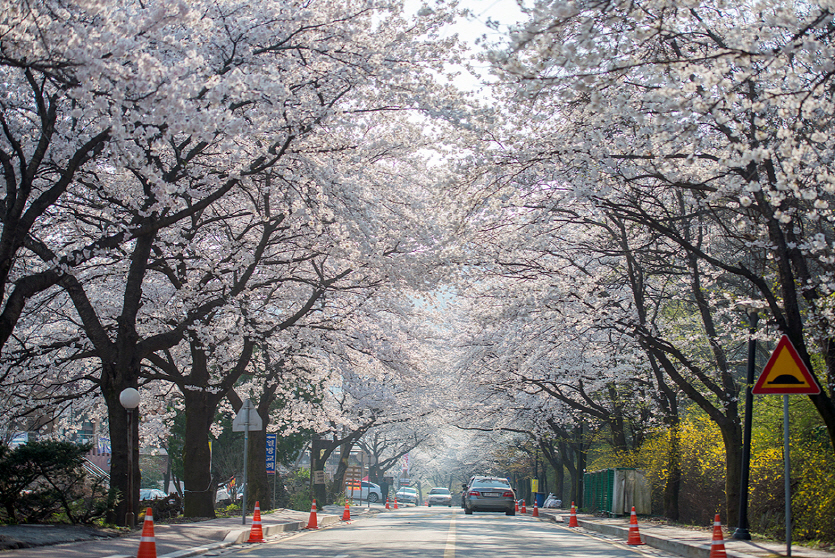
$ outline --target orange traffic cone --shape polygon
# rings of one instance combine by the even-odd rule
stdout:
[[[156,553],[154,529],[153,516],[152,508],[148,507],[146,511],[142,534],[140,539],[140,543],[138,551],[137,558],[156,558]]]
[[[395,495],[394,502],[394,508],[395,510],[399,509],[396,497]]]
[[[307,527],[307,529],[318,529],[318,523],[316,507],[316,502],[314,498],[311,506],[311,510]]]
[[[350,514],[349,503],[347,500],[346,502],[342,518],[343,521],[348,521],[351,519]]]
[[[532,515],[532,517],[539,517],[538,507],[537,504],[536,499],[534,499],[534,505]]]
[[[572,502],[570,511],[569,526],[570,527],[579,527],[579,526],[576,515],[576,511],[575,507],[574,502]]]
[[[519,502],[517,499],[515,502],[515,512],[518,513],[519,513]]]
[[[629,545],[640,545],[644,544],[641,539],[639,533],[636,510],[633,505],[631,511],[629,533],[627,543]]]
[[[254,511],[254,515],[250,532],[250,536],[246,543],[264,543],[263,532],[260,511],[260,502],[256,500]]]
[[[390,506],[389,499],[387,496],[386,501],[385,508],[386,510],[390,510],[391,509]]]
[[[720,515],[716,513],[714,522],[713,533],[709,558],[727,558],[727,556],[724,544],[724,537],[721,525]]]
[[[521,514],[525,514],[527,513],[526,508],[526,503],[524,499],[522,499],[521,507],[520,512]]]

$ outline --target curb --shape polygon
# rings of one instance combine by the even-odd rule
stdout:
[[[251,528],[231,530],[225,537],[223,542],[215,543],[160,555],[156,558],[186,558],[229,547],[238,544],[243,544],[248,540],[251,530]],[[263,533],[265,537],[284,532],[302,531],[306,529],[307,521],[297,521],[285,523],[267,525],[262,527]],[[336,516],[323,514],[319,519],[319,526],[327,526],[342,521]],[[135,555],[111,555],[103,558],[135,558]]]
[[[639,532],[641,540],[648,546],[679,555],[685,558],[709,558],[711,550],[710,540],[703,544],[678,540],[647,533]],[[616,537],[627,541],[630,528],[607,524],[603,524],[593,521],[578,518],[578,523],[580,527],[586,530]],[[566,523],[562,515],[540,512],[541,516],[554,523]],[[750,554],[737,552],[726,548],[726,556],[734,558],[751,558]]]

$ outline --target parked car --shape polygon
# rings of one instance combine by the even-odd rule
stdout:
[[[168,495],[164,491],[157,489],[140,489],[140,500],[150,500],[163,499]]]
[[[471,514],[475,511],[503,511],[510,516],[515,515],[516,497],[507,479],[495,477],[476,476],[470,483],[464,497],[465,514]]]
[[[433,505],[444,505],[451,508],[452,502],[452,496],[448,488],[442,487],[433,487],[430,491],[427,497],[427,504],[430,508]]]
[[[417,505],[419,502],[419,496],[418,492],[415,488],[409,487],[401,487],[396,493],[396,498],[399,503],[413,503]]]
[[[366,500],[372,503],[378,502],[382,500],[382,491],[379,485],[366,481],[362,481],[361,489],[357,489],[356,487],[346,488],[346,497],[352,499],[357,499]]]

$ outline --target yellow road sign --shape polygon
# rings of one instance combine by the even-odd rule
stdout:
[[[779,342],[759,378],[752,389],[752,393],[757,394],[817,394],[821,391],[818,384],[801,359],[788,337],[784,335]]]

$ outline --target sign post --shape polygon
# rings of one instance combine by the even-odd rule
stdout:
[[[233,432],[244,432],[243,478],[242,489],[242,525],[246,525],[247,493],[247,467],[248,445],[248,431],[260,431],[263,427],[263,423],[261,418],[258,414],[251,400],[247,398],[244,401],[241,409],[233,420],[232,428]]]
[[[357,498],[354,494],[354,490],[359,490],[359,500],[362,501],[362,467],[352,466],[348,466],[346,470],[344,478],[344,488],[346,496],[346,499],[353,499]],[[348,490],[351,490],[351,497],[348,496]]]
[[[789,394],[819,394],[821,390],[817,382],[800,357],[787,335],[783,335],[760,376],[752,390],[752,394],[783,394],[784,478],[785,502],[785,530],[787,546],[787,557],[791,557],[792,536],[791,527],[790,459],[789,430]]]

